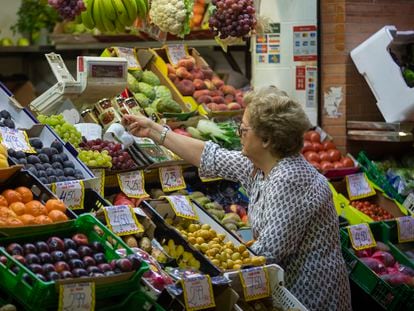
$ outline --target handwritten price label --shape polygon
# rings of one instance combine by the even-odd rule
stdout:
[[[184,301],[186,306],[186,310],[192,311],[195,310],[200,310],[215,307],[215,302],[211,282],[209,275],[203,275],[199,276],[195,276],[186,278],[181,281],[183,289],[184,295]]]
[[[163,167],[159,168],[159,173],[160,181],[162,186],[162,190],[165,192],[169,192],[187,188],[186,187],[186,186],[183,175],[182,174],[182,170],[181,166],[172,166],[168,167]]]
[[[101,195],[102,196],[104,196],[105,180],[105,170],[103,169],[91,169],[91,170],[94,175],[96,179],[92,181],[91,186],[91,188]]]
[[[105,217],[107,224],[111,231],[120,236],[138,233],[144,232],[144,228],[138,221],[132,208],[126,205],[119,205],[117,206],[107,206],[103,209]]]
[[[120,47],[116,47],[115,49],[117,53],[118,57],[122,57],[126,59],[128,64],[128,69],[137,70],[141,70],[141,67],[137,60],[135,50],[131,48]]]
[[[181,195],[178,195],[174,196],[167,196],[165,197],[170,204],[174,211],[176,215],[180,217],[194,220],[198,220],[199,218],[197,214],[194,209],[194,207],[190,200],[187,196]]]
[[[187,56],[188,54],[186,45],[182,44],[175,44],[171,45],[167,45],[167,50],[166,48],[167,54],[167,56],[171,64],[175,66],[177,65],[179,60]]]
[[[142,170],[136,171],[117,174],[118,181],[121,191],[130,197],[137,198],[149,197],[145,190],[144,174]]]
[[[243,289],[244,296],[246,301],[256,300],[270,296],[270,283],[268,273],[265,267],[255,267],[255,268],[240,270],[239,275]]]
[[[94,283],[74,283],[68,284],[60,285],[59,296],[59,302],[58,311],[93,311],[95,308],[95,287]]]
[[[52,190],[56,195],[59,199],[63,201],[67,207],[73,210],[80,209],[84,209],[84,200],[85,194],[83,181],[68,181],[64,182],[59,182],[52,185]]]
[[[407,209],[412,213],[414,213],[414,193],[410,192],[412,193],[409,193],[405,200],[404,199],[403,206]]]
[[[355,200],[375,195],[376,193],[375,191],[368,181],[367,177],[366,177],[365,173],[356,173],[358,174],[348,175],[346,177],[346,181],[347,189],[350,201],[351,200]]]
[[[398,236],[398,240],[400,243],[405,242],[410,242],[414,241],[414,217],[410,216],[407,216],[403,217],[396,218],[397,222]]]
[[[355,250],[360,250],[369,248],[374,247],[376,246],[376,242],[370,229],[368,225],[369,224],[364,223],[347,227],[352,245]]]
[[[222,180],[222,178],[220,177],[204,177],[200,174],[200,170],[198,168],[198,173],[199,177],[202,182],[208,182]]]
[[[31,146],[26,132],[21,130],[6,128],[8,127],[0,127],[1,140],[4,145],[9,149],[12,149],[16,151],[22,151],[28,153],[36,153],[34,149]]]

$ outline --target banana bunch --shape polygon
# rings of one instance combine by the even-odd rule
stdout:
[[[131,26],[137,17],[144,19],[149,11],[149,7],[148,0],[85,0],[86,10],[81,13],[81,18],[83,23],[87,28],[92,29],[96,27],[100,32],[124,32],[126,27]]]

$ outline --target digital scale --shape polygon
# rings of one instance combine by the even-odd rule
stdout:
[[[58,82],[41,95],[31,102],[30,107],[32,111],[38,114],[50,115],[54,114],[63,113],[70,123],[76,123],[76,117],[79,121],[79,111],[90,108],[99,100],[103,98],[111,98],[122,92],[127,87],[127,71],[128,67],[126,58],[99,57],[77,56],[77,80],[75,80],[67,68],[60,54],[50,53],[45,55],[52,70]]]

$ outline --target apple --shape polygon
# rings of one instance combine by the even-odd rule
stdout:
[[[2,40],[1,38],[0,45],[1,46],[5,46],[3,47],[9,46],[13,46],[14,44],[11,38],[3,38]]]
[[[30,45],[30,41],[26,38],[19,38],[17,42],[17,45],[20,46],[28,46]]]

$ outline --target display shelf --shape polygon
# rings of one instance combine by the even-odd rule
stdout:
[[[407,142],[414,141],[413,133],[412,132],[414,128],[414,123],[401,123],[397,122],[391,123],[382,122],[360,121],[347,121],[347,137],[349,140],[364,141],[371,141],[394,142]]]

